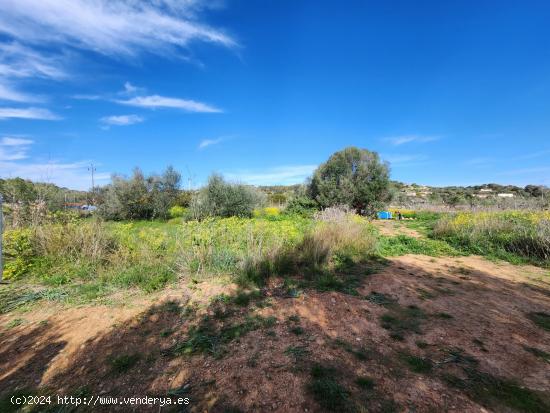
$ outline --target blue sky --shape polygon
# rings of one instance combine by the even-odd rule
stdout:
[[[416,1],[327,1],[237,0],[215,1],[191,0],[0,0],[0,177],[20,176],[81,189],[90,187],[89,164],[95,163],[98,184],[108,183],[111,173],[129,174],[135,165],[147,172],[158,172],[172,163],[195,188],[212,172],[220,172],[230,179],[255,184],[289,184],[301,182],[334,151],[350,145],[376,150],[391,163],[393,179],[432,185],[468,185],[488,182],[550,185],[550,4],[546,1]]]

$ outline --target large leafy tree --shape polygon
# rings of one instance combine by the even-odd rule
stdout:
[[[321,207],[327,207],[337,205],[347,205],[353,208],[359,213],[371,215],[388,203],[391,197],[389,174],[389,164],[381,161],[377,153],[354,147],[348,147],[341,151],[334,153],[325,163],[321,164],[314,173],[309,186],[309,195],[316,200]]]

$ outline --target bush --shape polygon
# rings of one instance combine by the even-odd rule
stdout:
[[[112,220],[130,220],[162,218],[166,220],[169,216],[169,209],[179,201],[179,187],[182,176],[169,166],[161,176],[153,175],[146,177],[139,168],[135,169],[131,178],[127,179],[121,176],[114,175],[111,184],[103,188],[99,195],[100,203],[98,211],[102,217]]]
[[[181,218],[187,215],[187,208],[177,205],[175,205],[168,210],[170,218]]]
[[[292,199],[287,205],[285,209],[285,214],[294,214],[304,216],[312,216],[313,214],[319,207],[316,201],[312,199],[305,196],[300,196]]]
[[[3,276],[7,279],[15,279],[20,277],[29,272],[32,267],[35,253],[32,243],[32,230],[28,229],[21,229],[7,230],[4,234],[3,240],[4,244],[4,252],[6,260]]]
[[[260,206],[265,203],[265,195],[252,187],[240,184],[233,184],[226,182],[220,175],[212,175],[209,179],[207,185],[193,198],[191,206],[191,212],[194,219],[203,219],[207,217],[229,217],[233,216],[242,217],[251,217],[255,208]]]

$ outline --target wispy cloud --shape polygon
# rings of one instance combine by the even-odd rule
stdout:
[[[158,0],[145,2],[132,0],[40,0],[0,0],[0,32],[27,44],[55,44],[61,47],[67,46],[94,51],[107,55],[136,55],[142,52],[161,54],[180,54],[190,43],[199,41],[221,45],[225,47],[234,47],[238,44],[232,37],[220,30],[200,22],[198,15],[201,8],[207,7],[208,1],[182,1],[177,3],[172,0]]]
[[[245,171],[229,173],[223,174],[229,179],[253,185],[289,185],[303,183],[313,172],[317,167],[317,165],[291,165],[289,166],[284,166],[269,168],[261,172]]]
[[[440,138],[436,136],[430,136],[408,135],[403,135],[397,136],[382,138],[384,139],[382,140],[390,143],[394,146],[399,146],[405,144],[414,142],[419,143],[424,143],[438,140]]]
[[[0,108],[0,119],[16,118],[23,119],[53,120],[58,120],[63,119],[47,109],[30,107],[28,108]]]
[[[144,118],[140,116],[132,114],[132,115],[107,116],[100,119],[100,122],[105,125],[114,126],[125,126],[143,122]]]
[[[73,95],[72,98],[78,100],[88,100],[93,101],[102,99],[103,98],[99,95],[85,94],[75,94],[77,95]]]
[[[205,139],[200,142],[197,149],[201,150],[206,148],[210,146],[216,145],[230,138],[228,137],[222,137],[224,136],[214,139]]]
[[[138,107],[155,109],[156,108],[173,108],[183,110],[189,112],[214,113],[220,113],[222,110],[213,106],[198,101],[154,95],[148,96],[140,96],[124,100],[116,100],[116,102],[120,104]]]
[[[42,98],[34,95],[24,93],[6,85],[0,84],[0,100],[3,100],[17,102],[28,102],[26,103],[35,102],[39,102],[43,100]]]
[[[33,140],[16,137],[2,137],[0,140],[0,162],[5,161],[12,161],[25,159],[28,157],[28,153],[29,147],[33,144]]]
[[[34,141],[29,139],[17,137],[3,137],[0,141],[0,145],[5,146],[26,146],[30,145],[34,143]]]
[[[68,77],[65,67],[66,64],[64,51],[55,55],[47,54],[35,50],[18,42],[4,42],[0,44],[0,76],[6,78],[44,78],[60,80]],[[5,12],[3,5],[4,1],[0,0],[0,5]],[[5,14],[1,13],[0,22]],[[32,30],[29,26],[26,30]]]
[[[428,156],[421,154],[385,154],[381,155],[382,159],[388,161],[391,165],[403,167],[406,166],[416,166],[424,163],[429,159]]]

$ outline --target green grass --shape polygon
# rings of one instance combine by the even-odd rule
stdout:
[[[426,314],[419,307],[412,305],[405,307],[396,304],[391,307],[389,311],[380,317],[381,326],[385,329],[389,331],[391,339],[403,341],[406,334],[413,333],[420,334],[422,321],[426,318]]]
[[[311,369],[310,373],[311,379],[307,386],[307,390],[321,407],[330,411],[339,412],[346,412],[353,411],[352,403],[350,398],[351,394],[349,390],[339,382],[340,376],[336,369],[318,364],[315,364]]]
[[[431,372],[433,368],[433,363],[428,358],[423,358],[408,354],[401,354],[400,356],[401,360],[405,362],[411,371],[422,374],[427,374]]]
[[[550,353],[544,351],[537,348],[528,346],[524,346],[524,349],[539,358],[545,361],[550,363]]]
[[[126,354],[123,355],[111,357],[108,361],[112,372],[116,374],[121,374],[125,373],[131,369],[137,364],[141,357],[139,354]]]
[[[12,319],[12,320],[6,324],[6,329],[11,329],[16,327],[24,323],[26,321],[20,318]]]
[[[539,327],[547,331],[550,331],[550,314],[542,312],[532,312],[527,314],[527,317],[535,324]]]
[[[468,394],[475,400],[488,407],[493,406],[503,405],[520,412],[533,413],[545,413],[550,411],[550,404],[537,393],[514,382],[509,380],[498,378],[489,374],[481,372],[474,368],[468,367],[463,369],[466,375],[466,379],[462,379],[452,375],[445,375],[444,378],[448,384],[461,390]]]
[[[443,256],[456,256],[463,255],[460,251],[454,248],[445,241],[429,239],[430,238],[416,238],[404,235],[399,235],[395,236],[379,236],[378,253],[384,257],[399,256],[407,254],[419,254],[436,257]]]
[[[374,388],[375,384],[374,380],[372,378],[364,376],[361,376],[356,378],[355,382],[360,388],[365,389],[370,389]]]

